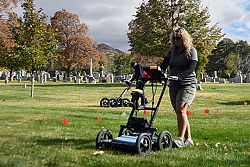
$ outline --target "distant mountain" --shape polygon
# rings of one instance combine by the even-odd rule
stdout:
[[[118,54],[123,53],[123,52],[118,49],[114,49],[114,48],[106,44],[102,43],[100,44],[98,44],[98,49],[103,52],[107,54],[107,55],[111,57]]]

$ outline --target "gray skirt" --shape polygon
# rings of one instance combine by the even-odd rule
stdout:
[[[185,85],[176,85],[170,84],[169,87],[169,91],[171,103],[173,107],[174,108],[175,108],[177,104],[185,104],[185,103],[189,106],[191,105],[194,99],[196,92],[196,86],[195,84]]]

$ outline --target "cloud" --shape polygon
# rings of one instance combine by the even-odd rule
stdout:
[[[35,2],[36,8],[42,8],[46,14],[50,17],[57,11],[63,9],[69,12],[77,14],[83,23],[86,23],[90,28],[89,34],[96,42],[101,43],[105,43],[110,45],[115,48],[125,51],[129,49],[127,34],[128,28],[128,23],[132,20],[134,13],[135,15],[136,10],[135,8],[139,6],[142,0],[91,0],[92,1],[86,0],[74,0],[70,1],[66,0],[37,0]]]
[[[202,0],[202,4],[206,6],[208,6],[211,17],[212,23],[218,23],[219,27],[221,27],[223,33],[226,33],[226,37],[230,38],[235,41],[241,40],[245,40],[249,42],[250,42],[250,33],[249,35],[250,29],[250,2],[247,1],[249,0],[237,0],[239,1],[231,0],[222,0],[218,1],[210,0]]]
[[[128,24],[133,18],[136,13],[136,9],[144,0],[70,0],[35,0],[35,7],[43,9],[46,15],[50,17],[54,15],[55,12],[64,9],[67,11],[78,15],[82,22],[87,24],[90,30],[89,34],[92,38],[94,40],[99,43],[105,43],[115,48],[125,51],[129,49],[128,38],[127,39]],[[250,41],[249,31],[250,29],[250,4],[249,0],[200,0],[203,7],[208,6],[212,25],[218,22],[218,26],[222,28],[223,33],[226,33],[226,37],[232,38],[233,40],[237,40],[241,39]],[[23,13],[19,6],[18,12]]]

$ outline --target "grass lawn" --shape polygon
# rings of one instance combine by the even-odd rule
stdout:
[[[95,147],[95,139],[98,133],[103,127],[109,129],[112,133],[114,137],[117,137],[120,125],[126,124],[127,119],[122,116],[124,112],[129,115],[131,108],[103,108],[99,107],[99,102],[102,97],[117,97],[125,87],[125,84],[82,84],[78,85],[71,83],[55,82],[49,82],[42,85],[36,83],[35,89],[34,98],[30,98],[30,82],[13,83],[6,85],[1,80],[0,88],[0,166],[33,166],[68,166],[95,167],[100,166],[105,167],[120,167],[124,166],[128,167],[147,166],[203,166],[250,166],[250,84],[202,84],[203,91],[198,91],[195,101],[189,110],[194,114],[189,118],[191,126],[192,136],[196,146],[186,148],[174,149],[167,151],[153,151],[147,156],[141,156],[135,153],[118,150],[105,149],[103,154],[99,155],[93,154],[97,151]],[[169,99],[168,92],[166,91],[154,124],[158,131],[169,130],[175,138],[177,134],[176,116],[171,108]],[[146,90],[147,97],[151,97],[151,90],[150,85],[147,85]],[[63,124],[63,116],[68,120],[68,125]],[[211,112],[205,115],[204,111],[207,107]],[[101,117],[103,122],[98,122],[97,117]],[[162,86],[158,86],[158,95]],[[130,98],[130,94],[127,92],[126,97]],[[244,101],[249,104],[244,107]],[[26,83],[28,88],[22,87]]]

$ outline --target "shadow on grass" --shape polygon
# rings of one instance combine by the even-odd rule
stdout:
[[[244,105],[244,102],[247,102],[248,105],[250,105],[250,100],[246,100],[248,101],[231,101],[225,102],[221,102],[222,105]]]
[[[71,139],[55,138],[54,139],[48,138],[43,138],[45,139],[40,139],[36,140],[37,144],[43,145],[46,146],[62,146],[60,145],[68,146],[72,146],[77,148],[78,149],[95,149],[95,145],[94,147],[93,142],[95,140],[83,139]]]
[[[39,144],[45,146],[60,146],[61,148],[62,144],[64,147],[70,146],[68,147],[73,147],[78,150],[82,150],[86,149],[97,150],[95,145],[94,140],[86,139],[66,139],[56,138],[52,139],[48,138],[43,138],[45,139],[40,139],[36,140],[37,144]],[[110,146],[108,146],[104,148],[104,150],[108,150],[112,152],[113,155],[128,154],[132,156],[134,155],[138,155],[137,151],[136,151],[135,147],[130,147],[126,146],[122,147]],[[152,151],[158,151],[154,149],[153,149]]]

